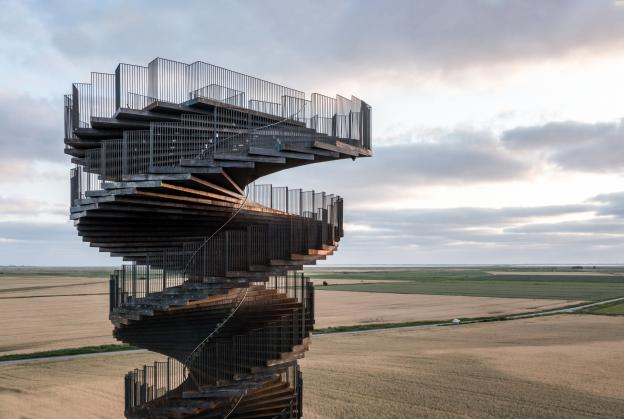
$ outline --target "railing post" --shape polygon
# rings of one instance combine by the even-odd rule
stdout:
[[[100,181],[101,181],[100,186],[101,188],[105,182],[106,178],[106,141],[102,141],[102,143],[100,155],[100,172],[101,176]]]
[[[216,149],[217,143],[217,138],[218,140],[217,133],[217,120],[218,108],[215,107],[213,113],[213,141],[212,154],[215,155],[213,154],[218,151]]]
[[[225,248],[224,257],[225,261],[224,265],[225,269],[225,273],[229,271],[229,235],[230,231],[226,231],[224,235],[224,250]]]
[[[143,389],[142,393],[143,403],[147,402],[148,400],[148,396],[147,398],[148,392],[147,373],[147,365],[144,365],[143,370]]]
[[[124,134],[122,138],[122,181],[124,175],[128,175],[128,157],[127,140],[127,136]]]
[[[115,291],[115,285],[114,274],[112,274],[109,280],[109,312],[113,312],[112,311],[115,307],[115,294],[114,289]]]
[[[170,362],[171,358],[168,357],[167,360],[166,380],[166,387],[167,391],[166,393],[168,396],[168,392],[171,390],[170,379]]]
[[[150,274],[149,255],[146,259],[146,266],[145,271],[146,269],[145,278],[146,282],[145,291],[145,296],[147,296],[150,292]]]
[[[153,169],[154,159],[153,150],[154,152],[154,128],[152,123],[150,123],[149,136],[149,169],[150,173]]]
[[[352,134],[351,130],[352,122],[352,111],[349,111],[349,113],[347,123],[348,127],[347,138],[352,139]]]
[[[131,273],[132,277],[131,282],[132,280],[132,297],[135,298],[136,298],[136,264],[133,264],[132,267]]]
[[[125,276],[126,271],[125,266],[122,265],[121,274],[122,274],[121,289],[120,303],[124,305],[126,298],[125,299],[126,288],[126,274]]]

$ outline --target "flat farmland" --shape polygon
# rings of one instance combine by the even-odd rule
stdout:
[[[624,303],[620,303],[601,306],[588,310],[589,313],[607,315],[613,315],[624,316]]]
[[[105,271],[91,270],[22,269],[5,271],[0,275],[0,323],[3,327],[0,343],[0,355],[22,353],[118,343],[112,336],[112,326],[108,319],[108,279]],[[431,295],[337,291],[326,291],[335,285],[350,284],[355,281],[348,278],[336,281],[330,279],[328,287],[318,286],[316,294],[316,327],[345,326],[379,323],[393,323],[473,317],[484,317],[550,309],[580,302],[576,300],[521,298],[477,297],[450,295]],[[378,284],[391,284],[393,280],[355,280],[359,284],[363,281]],[[406,281],[396,280],[401,284]]]
[[[624,388],[621,384],[621,373],[624,367],[624,318],[576,315],[567,315],[454,327],[385,331],[381,333],[346,336],[327,336],[326,340],[315,338],[311,353],[302,363],[305,379],[306,419],[361,417],[365,418],[490,418],[511,417],[534,418],[557,418],[624,417]]]
[[[489,317],[547,310],[580,303],[583,301],[575,300],[488,297],[472,296],[404,294],[392,293],[337,291],[327,291],[328,287],[319,287],[315,292],[316,329],[335,326],[372,324],[438,320],[442,321],[459,318]]]
[[[17,272],[3,272],[0,276],[0,323],[2,327],[2,334],[0,340],[0,355],[114,343],[116,342],[112,335],[112,326],[108,319],[108,279],[91,271],[72,272],[54,271],[21,270]]]
[[[624,296],[624,271],[620,268],[603,268],[582,272],[574,270],[554,269],[536,271],[536,268],[519,269],[455,268],[406,268],[402,269],[312,269],[307,272],[316,281],[327,281],[329,285],[336,281],[335,285],[322,286],[318,289],[334,291],[443,295],[454,295],[488,297],[544,299],[577,300],[593,301]],[[352,284],[347,284],[344,280],[352,280]]]
[[[490,418],[511,417],[534,418],[612,418],[624,416],[624,388],[621,384],[621,373],[624,369],[624,318],[587,315],[563,315],[540,318],[449,327],[399,329],[351,335],[314,336],[311,350],[302,362],[305,383],[304,398],[305,419],[356,418]],[[131,369],[159,358],[155,353],[126,353],[60,361],[0,366],[0,418],[38,417],[55,418],[119,418],[123,409],[123,374]]]

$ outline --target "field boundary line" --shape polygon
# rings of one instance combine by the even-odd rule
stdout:
[[[422,320],[423,324],[408,324],[417,322],[387,323],[364,325],[342,326],[337,326],[340,328],[355,328],[369,326],[370,328],[363,330],[327,331],[314,333],[314,338],[320,338],[328,336],[345,336],[369,333],[380,333],[398,329],[413,330],[449,326],[459,326],[478,323],[505,321],[524,319],[562,314],[568,314],[598,306],[611,304],[624,301],[624,297],[618,297],[612,299],[580,304],[542,311],[501,316],[492,317],[460,319],[460,323],[455,323],[451,320],[426,322]],[[83,358],[89,358],[99,356],[110,356],[122,354],[148,352],[150,352],[144,349],[127,349],[71,355],[64,355],[0,361],[0,367],[3,366],[34,363],[45,362],[64,361]],[[33,354],[23,354],[26,356]]]

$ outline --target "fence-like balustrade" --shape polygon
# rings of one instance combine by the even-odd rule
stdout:
[[[119,64],[114,74],[91,73],[91,83],[73,83],[72,94],[65,97],[65,111],[66,126],[74,129],[91,127],[94,119],[114,117],[119,110],[143,110],[157,104],[182,105],[206,101],[214,101],[231,106],[235,109],[246,109],[257,113],[292,119],[319,133],[359,142],[363,148],[370,149],[370,106],[354,96],[350,99],[340,96],[333,98],[314,93],[308,101],[303,92],[202,62],[187,64],[160,58],[156,58],[145,67],[127,64]],[[66,131],[66,138],[75,134]]]
[[[110,315],[116,339],[166,355],[166,359],[129,372],[125,378],[125,413],[127,417],[278,418],[301,418],[303,381],[297,363],[307,349],[314,323],[314,288],[300,269],[332,254],[343,234],[343,199],[336,195],[254,183],[261,176],[305,163],[371,156],[371,107],[359,99],[312,94],[308,100],[303,92],[201,62],[187,64],[156,58],[145,67],[120,63],[114,74],[92,73],[90,83],[75,83],[65,99],[65,150],[75,164],[70,174],[70,215],[84,241],[126,262],[110,276]]]

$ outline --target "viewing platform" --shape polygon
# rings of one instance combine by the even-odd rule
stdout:
[[[110,316],[116,339],[166,355],[168,359],[130,371],[125,378],[126,417],[225,418],[301,418],[303,381],[297,363],[308,348],[314,324],[314,286],[299,270],[334,253],[343,234],[343,199],[338,195],[254,183],[260,178],[278,171],[312,163],[371,156],[371,107],[359,98],[329,97],[314,92],[308,97],[303,92],[202,62],[188,64],[157,58],[144,67],[120,63],[114,73],[92,73],[90,83],[73,83],[71,94],[65,96],[65,149],[75,166],[71,170],[70,216],[84,242],[125,261],[110,277]]]

